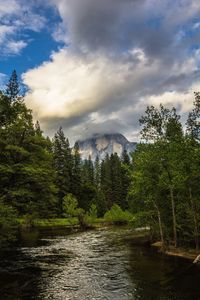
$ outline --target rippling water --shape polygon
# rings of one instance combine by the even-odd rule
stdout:
[[[158,299],[169,300],[178,299],[196,300],[200,299],[200,268],[196,266],[191,266],[189,262],[178,258],[172,258],[161,255],[155,253],[149,248],[136,247],[131,244],[131,230],[123,229],[116,229],[91,231],[69,235],[46,236],[45,238],[38,238],[36,245],[31,245],[17,249],[17,251],[8,253],[1,258],[0,267],[0,299],[7,300],[30,299],[77,300],[107,300],[127,300],[137,299],[154,300]]]

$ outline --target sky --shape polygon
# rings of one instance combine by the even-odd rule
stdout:
[[[26,105],[33,110],[34,121],[38,119],[45,134],[53,136],[61,125],[71,142],[88,137],[96,133],[123,133],[130,141],[139,141],[139,119],[149,104],[158,107],[160,103],[168,107],[175,106],[183,118],[183,122],[191,108],[194,97],[194,91],[200,91],[200,0],[44,0],[0,0],[0,88],[4,87],[13,69],[15,68],[22,83],[26,86],[28,91],[25,97]]]

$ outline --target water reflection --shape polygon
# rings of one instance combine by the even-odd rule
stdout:
[[[199,300],[200,288],[197,283],[200,282],[200,271],[197,267],[193,267],[187,271],[188,263],[180,259],[174,259],[164,256],[156,254],[148,248],[136,247],[130,244],[130,239],[123,239],[133,233],[129,230],[115,229],[110,230],[92,231],[65,236],[61,235],[52,237],[48,236],[44,239],[39,239],[37,246],[30,243],[26,247],[22,247],[15,253],[11,253],[2,259],[0,265],[0,281],[1,299],[21,299],[84,300],[88,299],[109,300],[156,299],[171,300],[176,299]]]

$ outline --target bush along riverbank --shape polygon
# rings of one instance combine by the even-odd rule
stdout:
[[[84,229],[84,227],[92,228],[99,227],[106,225],[122,225],[131,224],[134,220],[134,215],[127,211],[123,211],[117,204],[113,205],[111,209],[105,213],[105,214],[101,219],[97,215],[96,206],[92,206],[92,207],[88,213],[85,213],[83,209],[78,208],[76,200],[70,197],[69,201],[66,205],[66,210],[65,217],[61,218],[47,218],[49,219],[36,218],[31,215],[27,215],[22,218],[19,218],[18,221],[19,226],[21,229],[38,228],[64,227],[74,227],[78,226]]]
[[[20,232],[27,231],[31,231],[32,229],[36,229],[40,230],[44,229],[57,229],[70,230],[70,232],[74,230],[83,230],[99,228],[103,228],[108,226],[119,225],[124,225],[131,224],[134,218],[134,216],[130,213],[121,209],[118,205],[114,205],[111,209],[105,213],[104,217],[98,219],[97,215],[96,206],[92,206],[89,212],[87,213],[82,209],[78,208],[77,202],[75,198],[70,195],[65,201],[66,206],[65,209],[65,217],[61,218],[38,218],[34,215],[28,214],[20,218],[17,217],[17,213],[9,206],[2,204],[0,206],[0,244],[1,248],[12,246],[17,240],[20,235]]]

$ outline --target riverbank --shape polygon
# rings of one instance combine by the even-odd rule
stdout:
[[[59,227],[64,227],[64,226],[68,227],[78,225],[78,219],[76,218],[61,218],[43,219],[38,219],[20,218],[22,219],[18,219],[20,229],[24,229],[32,227],[39,228]]]
[[[170,256],[181,257],[189,260],[194,261],[199,254],[200,254],[200,250],[190,249],[192,248],[186,248],[180,247],[176,248],[173,246],[169,246],[165,249],[162,249],[162,245],[161,242],[157,242],[150,245],[155,248],[160,252]]]
[[[22,218],[18,220],[20,230],[24,230],[32,228],[39,229],[48,229],[52,228],[57,229],[72,228],[76,228],[80,227],[79,221],[78,218],[74,217],[75,218],[62,218],[42,219],[33,219],[29,220]],[[98,218],[86,217],[85,220],[88,229],[92,229],[105,228],[111,226],[129,225],[128,224],[128,222],[117,222],[109,221],[104,218]]]
[[[67,228],[80,226],[80,224],[78,218],[74,217],[75,218],[62,218],[42,219],[26,219],[24,218],[18,219],[18,221],[20,229],[38,228],[38,229],[42,228],[46,229],[51,228],[62,228],[66,227]],[[108,220],[104,218],[94,218],[86,215],[85,222],[87,226],[88,224],[88,228],[94,229],[97,228],[103,228],[109,226],[116,226],[127,225],[130,223],[125,220],[114,221]]]
[[[160,252],[166,255],[180,257],[193,261],[196,259],[200,252],[194,249],[182,248],[183,247],[176,248],[172,246],[169,246],[163,250],[161,242],[156,242],[152,244],[148,229],[143,229],[139,229],[133,230],[133,235],[124,239],[129,239],[130,243],[137,246],[151,246],[156,249]],[[31,224],[24,219],[20,219],[19,222],[20,226],[20,230],[25,230],[29,228],[41,229],[52,229],[57,230],[61,229],[79,230],[80,228],[78,218],[74,217],[75,218],[64,218],[42,219],[34,219]],[[105,229],[109,227],[116,226],[124,225],[126,224],[117,223],[109,221],[103,218],[88,218],[87,220],[88,228],[85,229]],[[129,226],[128,222],[126,225]]]

